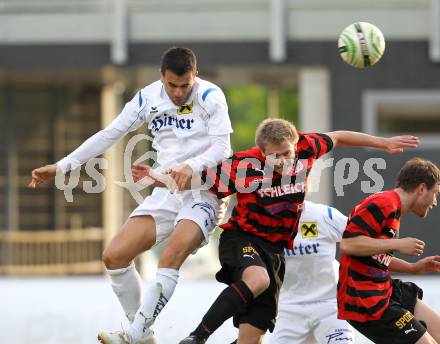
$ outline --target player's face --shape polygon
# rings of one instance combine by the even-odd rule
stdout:
[[[166,71],[161,73],[161,80],[163,84],[168,95],[174,104],[180,106],[185,104],[187,100],[190,95],[195,82],[195,78],[197,73],[196,71],[191,71],[184,74],[180,76],[176,74],[169,70],[164,70]]]
[[[274,170],[278,173],[282,174],[284,166],[292,166],[295,156],[295,151],[296,141],[292,142],[291,140],[284,140],[283,142],[277,145],[272,144],[268,143],[265,146],[264,154],[266,158],[267,163],[274,166]],[[283,172],[288,174],[289,169]]]
[[[420,217],[426,217],[428,213],[433,207],[437,206],[437,197],[440,191],[440,185],[438,184],[430,189],[429,190],[423,182],[418,188],[418,198],[416,202],[415,209],[415,213]]]

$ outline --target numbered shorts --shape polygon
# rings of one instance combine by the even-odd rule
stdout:
[[[208,191],[192,191],[192,190],[180,192],[173,194],[164,188],[155,188],[150,196],[146,197],[144,201],[130,214],[130,217],[146,215],[150,215],[154,218],[156,225],[156,244],[169,237],[177,223],[183,219],[190,220],[196,223],[202,231],[205,239],[202,245],[206,244],[209,239],[209,235],[215,227],[222,213],[222,202],[218,200],[216,196]]]
[[[414,318],[414,309],[418,299],[422,299],[423,295],[423,291],[416,284],[409,282],[403,282],[398,279],[392,279],[393,290],[389,305],[379,320],[370,321],[364,322],[348,321],[353,327],[375,343],[382,344],[413,344],[425,334],[426,330],[426,326]]]
[[[270,278],[270,283],[269,287],[246,307],[237,311],[233,318],[234,326],[238,327],[242,323],[247,323],[263,331],[269,330],[271,333],[274,327],[277,310],[278,297],[284,276],[285,268],[285,262],[282,250],[265,240],[252,235],[240,232],[224,231],[220,237],[219,248],[219,257],[222,268],[215,276],[218,281],[229,285],[234,282],[240,281],[244,269],[250,266],[260,266],[266,269]]]
[[[293,304],[284,304],[280,302],[278,308],[278,315],[273,333],[270,337],[270,344],[300,344],[317,343],[340,344],[354,343],[354,335],[351,326],[345,321],[337,318],[337,304],[336,299],[331,300]]]

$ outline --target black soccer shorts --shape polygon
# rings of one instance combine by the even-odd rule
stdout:
[[[393,291],[391,296],[389,305],[379,320],[375,320],[364,322],[353,321],[351,320],[348,321],[353,327],[375,343],[380,344],[414,344],[425,334],[426,330],[425,326],[414,317],[414,309],[418,299],[422,299],[423,295],[423,291],[415,284],[411,282],[403,282],[397,278],[392,280]]]
[[[244,309],[239,311],[234,315],[233,320],[234,326],[238,327],[242,323],[247,323],[263,331],[273,331],[277,312],[279,293],[284,278],[285,264],[283,250],[267,241],[250,234],[239,232],[224,231],[220,237],[219,250],[219,257],[222,268],[216,275],[216,279],[220,282],[230,285],[231,283],[240,281],[244,269],[250,266],[260,266],[266,269],[270,278],[270,284],[268,288],[256,298]]]

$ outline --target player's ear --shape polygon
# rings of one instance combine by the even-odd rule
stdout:
[[[421,183],[416,187],[416,191],[418,195],[422,194],[426,189],[426,185],[425,183]]]

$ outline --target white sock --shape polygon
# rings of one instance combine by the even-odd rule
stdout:
[[[156,275],[156,281],[148,285],[145,290],[144,297],[144,301],[140,307],[131,326],[127,331],[133,340],[135,341],[142,337],[144,334],[148,334],[150,328],[158,315],[162,310],[173,294],[178,280],[179,273],[177,269],[159,268]]]
[[[177,283],[178,283],[179,271],[175,269],[165,268],[159,268],[156,274],[156,281],[162,285],[162,292],[164,296],[167,300],[166,302],[168,302],[172,296],[176,287]],[[161,310],[160,308],[159,313]]]
[[[129,321],[133,321],[136,313],[142,302],[142,280],[133,263],[126,268],[111,270],[107,269],[107,272],[111,280],[111,285],[114,292],[118,298],[121,305]]]

